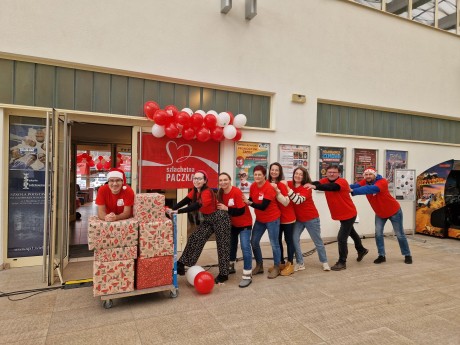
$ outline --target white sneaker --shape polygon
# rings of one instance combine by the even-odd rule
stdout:
[[[326,271],[330,271],[331,269],[327,262],[325,263],[323,263],[323,270]]]
[[[298,271],[305,270],[305,266],[304,263],[300,263],[302,264],[296,264],[294,268],[294,271]]]

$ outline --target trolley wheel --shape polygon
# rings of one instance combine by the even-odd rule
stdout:
[[[176,289],[172,290],[170,292],[170,297],[172,298],[176,298],[178,295],[178,290]]]
[[[110,298],[109,300],[105,300],[103,303],[103,307],[106,309],[110,309],[113,305],[113,302]]]

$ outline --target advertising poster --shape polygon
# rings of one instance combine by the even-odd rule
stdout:
[[[45,137],[45,127],[36,125],[18,124],[10,124],[9,150],[8,221],[8,258],[26,257],[43,255],[44,217],[45,195]]]
[[[354,184],[363,179],[363,175],[364,171],[368,168],[372,168],[377,169],[377,150],[365,149],[354,149],[354,159],[353,178]]]
[[[270,144],[266,143],[244,142],[237,142],[235,148],[236,165],[235,170],[235,184],[241,191],[245,193],[249,192],[250,185],[254,182],[253,175],[253,168],[258,165],[262,165],[268,169],[268,161]]]
[[[318,162],[318,181],[322,178],[326,177],[326,167],[332,164],[337,165],[341,168],[342,172],[341,176],[345,179],[345,148],[327,147],[319,147]]]
[[[286,180],[291,180],[293,173],[294,169],[299,166],[309,170],[309,164],[310,150],[309,146],[303,145],[299,145],[279,144],[278,149],[279,149],[278,156],[278,161],[281,165],[283,169],[284,175]]]
[[[213,188],[217,188],[218,180],[219,142],[213,141],[203,142],[197,141],[189,141],[180,138],[172,139],[166,137],[158,138],[149,133],[142,133],[141,189],[170,189],[189,188],[193,187],[193,175],[198,170],[202,170],[206,172],[208,176],[208,185]]]
[[[394,173],[395,169],[407,169],[407,161],[408,151],[385,150],[385,177],[388,181],[390,191],[394,191]]]
[[[415,201],[416,197],[416,173],[414,169],[395,169],[395,181],[394,196],[397,200],[404,201]]]

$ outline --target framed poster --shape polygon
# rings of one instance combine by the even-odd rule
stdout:
[[[372,168],[377,169],[377,150],[367,149],[354,149],[353,170],[353,182],[356,183],[362,179],[364,171],[368,168]]]
[[[394,194],[395,199],[402,201],[416,201],[416,173],[415,169],[395,169],[394,172],[395,183]]]
[[[407,169],[407,163],[408,151],[385,150],[385,177],[388,181],[390,191],[393,191],[394,187],[394,173],[395,169]]]
[[[309,171],[309,164],[310,150],[309,146],[302,145],[278,144],[278,161],[281,165],[283,169],[285,179],[290,180],[292,176],[294,169],[299,166],[305,168]]]
[[[318,181],[322,178],[326,177],[326,167],[331,164],[338,165],[342,171],[341,176],[345,179],[345,148],[329,147],[319,147],[318,160]]]
[[[241,191],[245,193],[249,192],[250,185],[254,182],[253,175],[253,168],[258,165],[262,165],[268,169],[268,160],[270,147],[270,143],[241,142],[237,142],[235,146],[235,155],[236,159],[235,166],[235,176],[234,183]]]

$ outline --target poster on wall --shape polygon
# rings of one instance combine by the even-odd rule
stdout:
[[[9,143],[8,210],[8,258],[27,257],[43,255],[45,188],[45,164],[46,160],[45,149],[45,126],[12,123],[15,117],[11,117],[12,121],[9,127]]]
[[[377,150],[367,149],[354,149],[354,157],[353,164],[354,162],[353,173],[353,178],[354,184],[363,179],[363,175],[364,171],[368,168],[372,168],[377,169]]]
[[[388,181],[390,191],[394,191],[394,175],[395,169],[407,169],[407,161],[408,151],[386,150],[385,153],[385,177]]]
[[[270,145],[269,143],[241,142],[237,142],[235,146],[235,155],[236,159],[235,168],[235,184],[241,191],[245,193],[249,192],[250,185],[254,182],[253,175],[253,168],[258,165],[262,165],[268,169],[268,161]]]
[[[339,166],[342,172],[341,176],[345,179],[345,148],[329,147],[319,147],[318,160],[318,181],[322,178],[326,177],[326,170],[327,166],[332,164]]]
[[[283,169],[284,175],[286,180],[290,180],[292,177],[294,169],[298,167],[302,167],[309,170],[309,164],[310,150],[309,146],[302,145],[279,144],[278,149],[278,161],[281,165]]]
[[[413,169],[395,169],[394,175],[395,177],[395,181],[394,196],[397,200],[404,201],[416,201],[416,171]]]
[[[219,142],[214,141],[202,142],[196,140],[192,141],[188,141],[180,138],[172,139],[167,137],[159,138],[154,137],[151,133],[142,133],[141,189],[168,189],[191,188],[193,185],[193,175],[198,170],[202,170],[206,172],[208,176],[208,185],[213,188],[217,188],[218,182],[219,152]]]

